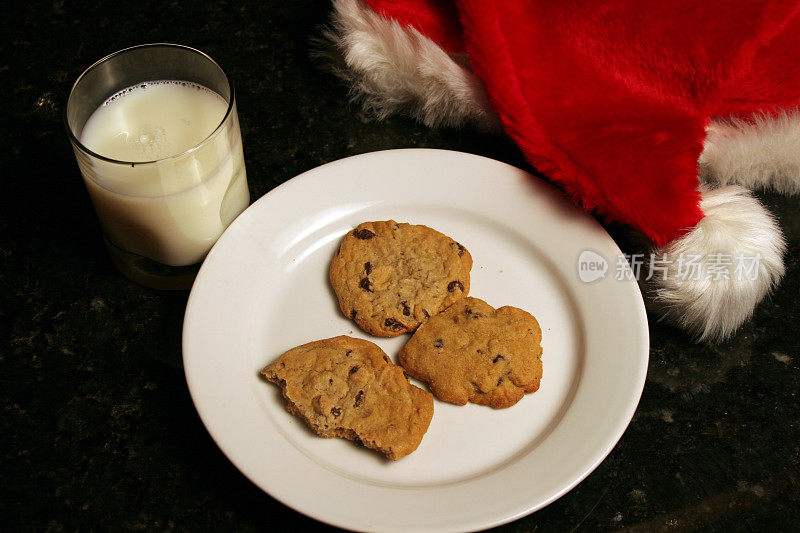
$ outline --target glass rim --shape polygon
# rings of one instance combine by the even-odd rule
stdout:
[[[231,114],[235,101],[235,94],[233,82],[222,67],[212,58],[203,51],[185,45],[161,42],[163,43],[149,43],[137,45],[118,50],[96,61],[80,74],[71,88],[63,116],[64,125],[70,140],[72,144],[88,155],[109,163],[130,166],[154,164],[177,159],[197,150],[205,144],[221,130]],[[205,58],[218,68],[224,77],[229,87],[230,95],[227,109],[219,124],[208,135],[195,145],[177,154],[153,160],[143,161],[129,161],[114,159],[97,153],[85,146],[76,136],[70,126],[68,117],[69,105],[76,87],[89,72],[105,62],[117,56],[138,49],[155,47],[176,48],[195,53]],[[157,80],[141,80],[145,81],[159,81]]]

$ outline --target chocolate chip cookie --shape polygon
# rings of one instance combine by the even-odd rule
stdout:
[[[401,367],[394,365],[380,347],[369,341],[343,336],[312,342],[287,351],[261,372],[266,379],[281,386],[287,411],[302,418],[313,431],[324,437],[342,437],[379,451],[395,461],[416,450],[431,421],[433,413],[433,398],[431,394],[409,383],[408,378]]]
[[[343,314],[352,319],[364,330],[377,336],[392,337],[416,330],[422,322],[468,294],[472,257],[465,247],[447,236],[424,225],[414,225],[389,221],[365,222],[346,234],[330,265],[330,279]]]
[[[499,408],[511,407],[526,394],[537,390],[542,376],[542,364],[541,329],[536,319],[526,311],[508,306],[495,309],[480,299],[469,297],[458,301],[442,312],[423,323],[399,353],[399,362],[411,376],[428,383],[433,394],[439,399],[459,405],[469,402]]]

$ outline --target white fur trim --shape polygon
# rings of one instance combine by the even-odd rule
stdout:
[[[774,218],[744,187],[728,186],[716,189],[701,188],[702,199],[700,206],[705,216],[690,232],[655,252],[655,258],[649,271],[654,273],[651,280],[642,282],[651,308],[663,317],[698,335],[701,340],[722,340],[730,336],[753,312],[755,307],[772,289],[784,274],[783,257],[786,247],[782,233]]]
[[[412,28],[404,27],[375,13],[362,0],[335,0],[331,27],[324,32],[322,43],[333,45],[334,55],[329,50],[320,54],[330,61],[333,71],[350,86],[351,99],[360,103],[366,112],[381,120],[393,114],[404,112],[431,127],[442,125],[451,126],[473,123],[489,128],[497,127],[499,122],[477,77],[465,66],[467,58],[451,56],[436,44]]]
[[[701,180],[719,185],[739,184],[749,188],[772,188],[784,193],[800,193],[800,113],[796,110],[771,115],[757,114],[749,121],[738,119],[719,119],[712,122],[708,128],[704,149],[699,159]]]

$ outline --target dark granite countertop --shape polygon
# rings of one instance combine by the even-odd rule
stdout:
[[[184,2],[115,2],[102,6],[56,0],[49,2],[5,2],[0,9],[0,89],[3,109],[0,130],[4,190],[0,220],[0,444],[0,530],[253,530],[296,527],[327,528],[281,505],[253,485],[230,464],[206,432],[190,400],[182,369],[180,338],[187,293],[151,291],[126,280],[112,267],[62,124],[65,101],[72,83],[85,67],[110,52],[142,42],[180,42],[206,51],[224,66],[236,83],[251,197],[255,200],[294,175],[329,161],[369,151],[405,147],[445,148],[475,153],[527,167],[516,147],[502,136],[452,129],[431,130],[403,117],[372,123],[347,103],[346,90],[309,60],[308,39],[326,19],[327,2],[304,1]],[[800,519],[800,331],[800,263],[800,210],[797,197],[758,195],[777,214],[788,238],[787,274],[780,287],[733,339],[716,346],[698,344],[682,332],[651,320],[650,366],[644,393],[632,423],[608,458],[576,488],[543,510],[498,529],[505,531],[642,530],[793,530]]]

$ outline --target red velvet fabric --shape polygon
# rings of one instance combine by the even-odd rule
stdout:
[[[367,4],[375,11],[385,17],[396,20],[404,25],[413,27],[421,33],[432,40],[449,53],[463,53],[465,49],[462,37],[462,28],[459,21],[458,12],[453,0],[367,0]]]
[[[708,122],[713,116],[744,116],[796,107],[800,102],[800,10],[799,2],[716,0],[711,1],[611,0],[600,3],[587,0],[553,2],[549,0],[459,0],[454,4],[436,0],[369,1],[379,13],[416,28],[449,51],[454,48],[452,32],[460,31],[471,62],[505,128],[536,168],[564,186],[584,207],[639,229],[661,246],[695,226],[702,217],[698,204],[697,163]]]

